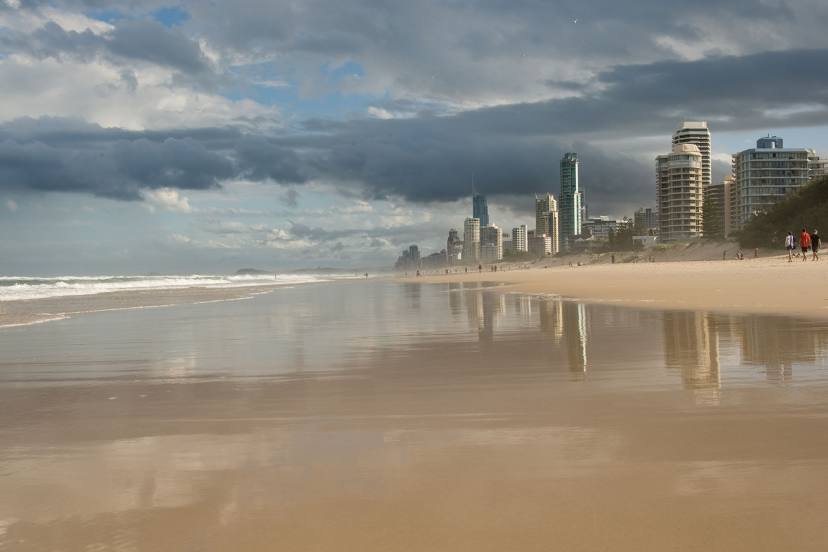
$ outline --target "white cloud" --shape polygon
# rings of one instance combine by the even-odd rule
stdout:
[[[281,127],[282,122],[277,107],[261,105],[251,100],[232,100],[219,95],[200,91],[179,82],[173,71],[162,67],[134,64],[127,80],[123,68],[104,60],[82,61],[46,59],[40,60],[17,54],[0,57],[0,82],[15,84],[0,87],[0,121],[12,120],[24,115],[32,117],[51,116],[80,118],[107,127],[118,127],[135,130],[189,127],[220,126],[228,124],[254,126],[261,129]]]
[[[193,244],[194,240],[188,236],[181,234],[175,233],[169,236],[169,237],[172,242],[177,244],[188,245]]]
[[[383,108],[372,106],[370,106],[367,111],[370,116],[375,118],[382,119],[391,119],[395,116],[389,111]]]
[[[15,200],[11,200],[13,199],[8,199],[5,203],[6,208],[11,212],[15,212],[17,211],[19,207]]]
[[[151,211],[157,208],[169,211],[181,213],[191,213],[193,210],[189,203],[189,199],[185,196],[181,195],[176,189],[168,188],[162,188],[151,190],[144,190],[142,193],[144,199]]]

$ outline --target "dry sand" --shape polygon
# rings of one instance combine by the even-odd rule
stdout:
[[[777,314],[817,318],[828,318],[828,258],[817,262],[796,260],[790,264],[784,255],[736,260],[621,263],[578,266],[536,264],[526,270],[517,267],[507,270],[428,275],[418,278],[405,278],[404,281],[439,282],[481,281],[505,283],[508,290],[536,294],[555,294],[590,302],[600,302],[645,308],[704,310],[718,312]]]

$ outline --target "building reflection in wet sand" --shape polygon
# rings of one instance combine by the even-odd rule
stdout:
[[[588,371],[590,353],[596,346],[605,353],[605,334],[611,334],[623,326],[634,331],[637,325],[641,332],[655,332],[660,335],[664,366],[670,371],[679,373],[684,387],[696,391],[700,397],[715,401],[723,384],[723,371],[729,367],[742,372],[734,375],[733,380],[752,379],[746,371],[751,366],[762,366],[768,382],[788,382],[792,380],[794,364],[815,362],[828,347],[828,324],[765,315],[723,315],[703,312],[685,311],[646,312],[625,308],[563,300],[559,297],[506,293],[486,289],[485,284],[449,284],[449,307],[452,314],[458,314],[465,306],[469,328],[475,331],[481,342],[493,343],[499,339],[517,339],[522,331],[528,337],[527,327],[536,327],[547,337],[553,356],[560,355],[570,372],[584,374]]]

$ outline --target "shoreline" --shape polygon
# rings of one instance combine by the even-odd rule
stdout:
[[[270,293],[276,289],[293,286],[275,284],[269,285],[259,285],[222,288],[192,287],[167,289],[105,292],[96,294],[0,302],[0,331],[7,329],[24,327],[68,319],[75,315],[124,310],[147,309],[243,300],[251,299],[260,294]]]
[[[496,289],[501,292],[516,292],[536,295],[545,294],[560,295],[563,299],[648,309],[705,311],[732,314],[772,314],[828,320],[828,259],[787,262],[787,255],[739,260],[680,261],[644,263],[595,264],[570,267],[566,265],[523,268],[465,273],[429,274],[418,277],[398,277],[398,281],[409,283],[457,283],[490,282],[503,284]]]

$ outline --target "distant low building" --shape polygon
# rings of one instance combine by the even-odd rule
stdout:
[[[658,241],[658,237],[653,235],[634,235],[632,237],[633,243],[644,249],[652,248],[656,245]]]
[[[551,255],[552,253],[552,241],[550,236],[544,234],[536,235],[533,231],[531,235],[528,239],[529,252],[539,257]]]
[[[443,268],[446,264],[447,253],[445,249],[438,253],[433,253],[421,259],[420,264],[421,269],[438,269]]]
[[[481,251],[480,258],[480,263],[496,263],[502,259],[498,257],[498,246],[493,243],[482,243],[480,250]]]
[[[448,238],[446,244],[446,262],[450,265],[454,265],[461,261],[462,254],[463,242],[459,237],[458,231],[452,227],[449,232]]]
[[[407,249],[403,250],[401,255],[397,260],[394,266],[395,270],[408,271],[417,270],[421,268],[421,262],[419,249],[417,245],[412,245]]]
[[[607,216],[601,216],[597,217],[593,217],[582,223],[582,234],[585,239],[592,237],[598,241],[605,242],[609,241],[610,235],[616,233],[621,229],[632,225],[628,219],[618,221]]]
[[[658,228],[658,219],[656,211],[651,208],[643,208],[643,207],[634,212],[634,232],[638,235],[652,235],[657,234]]]
[[[512,229],[511,250],[517,253],[528,252],[528,238],[526,225],[521,225]]]

